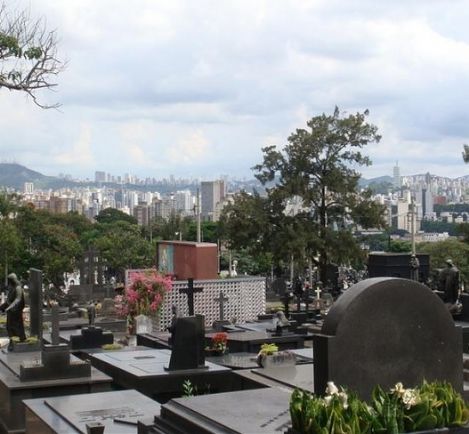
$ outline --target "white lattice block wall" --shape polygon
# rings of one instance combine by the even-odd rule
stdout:
[[[214,300],[219,297],[220,291],[223,291],[224,297],[229,298],[224,304],[224,318],[228,320],[236,319],[237,322],[242,322],[250,320],[255,320],[259,314],[265,313],[266,304],[265,283],[265,278],[232,278],[228,279],[204,280],[194,281],[194,287],[202,287],[204,291],[194,293],[194,314],[205,314],[205,323],[206,327],[210,327],[215,320],[219,320],[220,304]],[[172,304],[177,305],[179,316],[186,316],[189,314],[188,310],[187,295],[178,290],[187,287],[187,281],[174,281],[171,293],[167,294],[163,307],[159,314],[159,318],[155,318],[154,329],[165,330],[170,325],[172,317],[171,308]]]

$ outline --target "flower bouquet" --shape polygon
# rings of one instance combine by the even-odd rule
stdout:
[[[220,356],[224,354],[227,350],[227,343],[228,337],[227,333],[223,332],[219,332],[212,336],[211,342],[211,346],[205,348],[206,356]]]
[[[130,275],[129,284],[125,287],[123,295],[119,295],[115,297],[116,309],[118,315],[128,319],[129,332],[135,331],[135,318],[140,315],[150,316],[155,314],[160,311],[163,304],[166,293],[172,290],[172,281],[171,277],[159,273],[155,270],[151,269],[138,272],[135,272]]]

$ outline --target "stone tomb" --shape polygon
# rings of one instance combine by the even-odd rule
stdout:
[[[90,376],[78,378],[52,378],[45,380],[30,379],[23,382],[20,378],[20,366],[26,362],[33,364],[41,364],[41,352],[17,353],[8,353],[0,351],[0,432],[14,433],[24,431],[25,423],[24,409],[22,403],[23,399],[30,399],[34,398],[107,391],[111,389],[112,378],[91,367]],[[70,354],[69,359],[71,363],[84,363]]]
[[[290,425],[289,404],[290,392],[280,388],[265,388],[246,391],[241,391],[211,395],[206,395],[184,398],[174,399],[161,407],[161,414],[156,416],[153,424],[140,424],[139,434],[183,433],[217,433],[250,434],[284,433]]]
[[[144,350],[111,352],[87,353],[93,366],[111,376],[117,386],[128,389],[135,389],[148,396],[162,402],[176,396],[181,396],[183,392],[182,383],[188,380],[201,391],[209,391],[213,392],[233,390],[233,375],[230,369],[206,362],[206,369],[199,369],[175,371],[169,371],[165,369],[170,364],[171,350],[157,350],[150,349]]]
[[[411,280],[395,278],[375,278],[362,281],[347,290],[331,308],[324,321],[321,334],[313,336],[314,362],[314,377],[315,393],[324,394],[327,381],[334,381],[336,385],[340,385],[356,391],[362,399],[368,399],[374,386],[378,384],[387,389],[400,382],[409,388],[419,384],[425,379],[429,381],[437,380],[450,382],[460,393],[463,389],[462,342],[461,329],[455,326],[451,316],[443,303],[428,287]]]
[[[108,392],[88,394],[85,399],[80,395],[73,395],[51,398],[26,400],[24,403],[26,411],[26,432],[37,434],[50,434],[54,433],[61,434],[87,434],[86,426],[92,424],[104,426],[104,433],[121,434],[137,434],[137,421],[148,417],[152,417],[160,412],[160,404],[134,390],[124,390]]]

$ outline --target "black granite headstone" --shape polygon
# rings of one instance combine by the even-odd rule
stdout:
[[[43,326],[42,313],[43,303],[42,280],[42,273],[40,270],[32,268],[30,271],[29,287],[30,305],[30,336],[38,336],[38,342],[42,343]]]
[[[204,315],[197,315],[189,317],[183,317],[177,318],[173,339],[171,356],[168,371],[197,369],[206,368],[205,363],[205,355],[204,350],[205,344],[205,338]]]
[[[314,383],[316,394],[324,394],[327,380],[354,390],[364,399],[368,399],[374,386],[379,384],[384,388],[392,387],[399,381],[408,387],[413,387],[425,380],[432,381],[436,380],[449,382],[461,393],[463,385],[462,348],[461,330],[455,327],[454,323],[443,302],[427,287],[417,282],[405,279],[393,278],[374,278],[362,281],[347,290],[331,308],[324,321],[321,334],[313,336],[313,345],[315,357]]]

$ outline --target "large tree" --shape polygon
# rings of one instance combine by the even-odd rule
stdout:
[[[263,148],[263,162],[255,167],[256,177],[266,188],[267,196],[265,202],[257,199],[263,210],[256,212],[262,216],[256,224],[258,229],[255,241],[265,246],[275,244],[271,251],[277,256],[281,251],[287,258],[293,256],[298,260],[317,257],[321,279],[326,279],[327,265],[332,262],[346,262],[360,254],[360,247],[352,235],[357,224],[365,228],[384,226],[383,214],[384,208],[372,200],[369,192],[360,193],[358,187],[359,174],[355,167],[371,164],[370,160],[360,152],[367,144],[380,141],[376,126],[366,122],[367,112],[348,115],[341,113],[337,107],[331,115],[319,115],[307,122],[307,129],[297,129],[288,139],[288,143],[280,152],[274,145]],[[236,214],[228,209],[228,219]],[[237,200],[247,201],[245,197]]]
[[[463,159],[465,163],[469,163],[469,145],[465,144],[464,146],[463,144]]]
[[[44,104],[39,102],[37,92],[43,89],[51,89],[56,86],[55,77],[63,70],[64,64],[59,59],[57,53],[57,36],[55,31],[48,30],[44,19],[33,19],[27,11],[12,11],[7,8],[6,3],[0,3],[0,87],[12,91],[24,92],[30,96],[37,105],[43,108],[57,107],[59,104]]]

